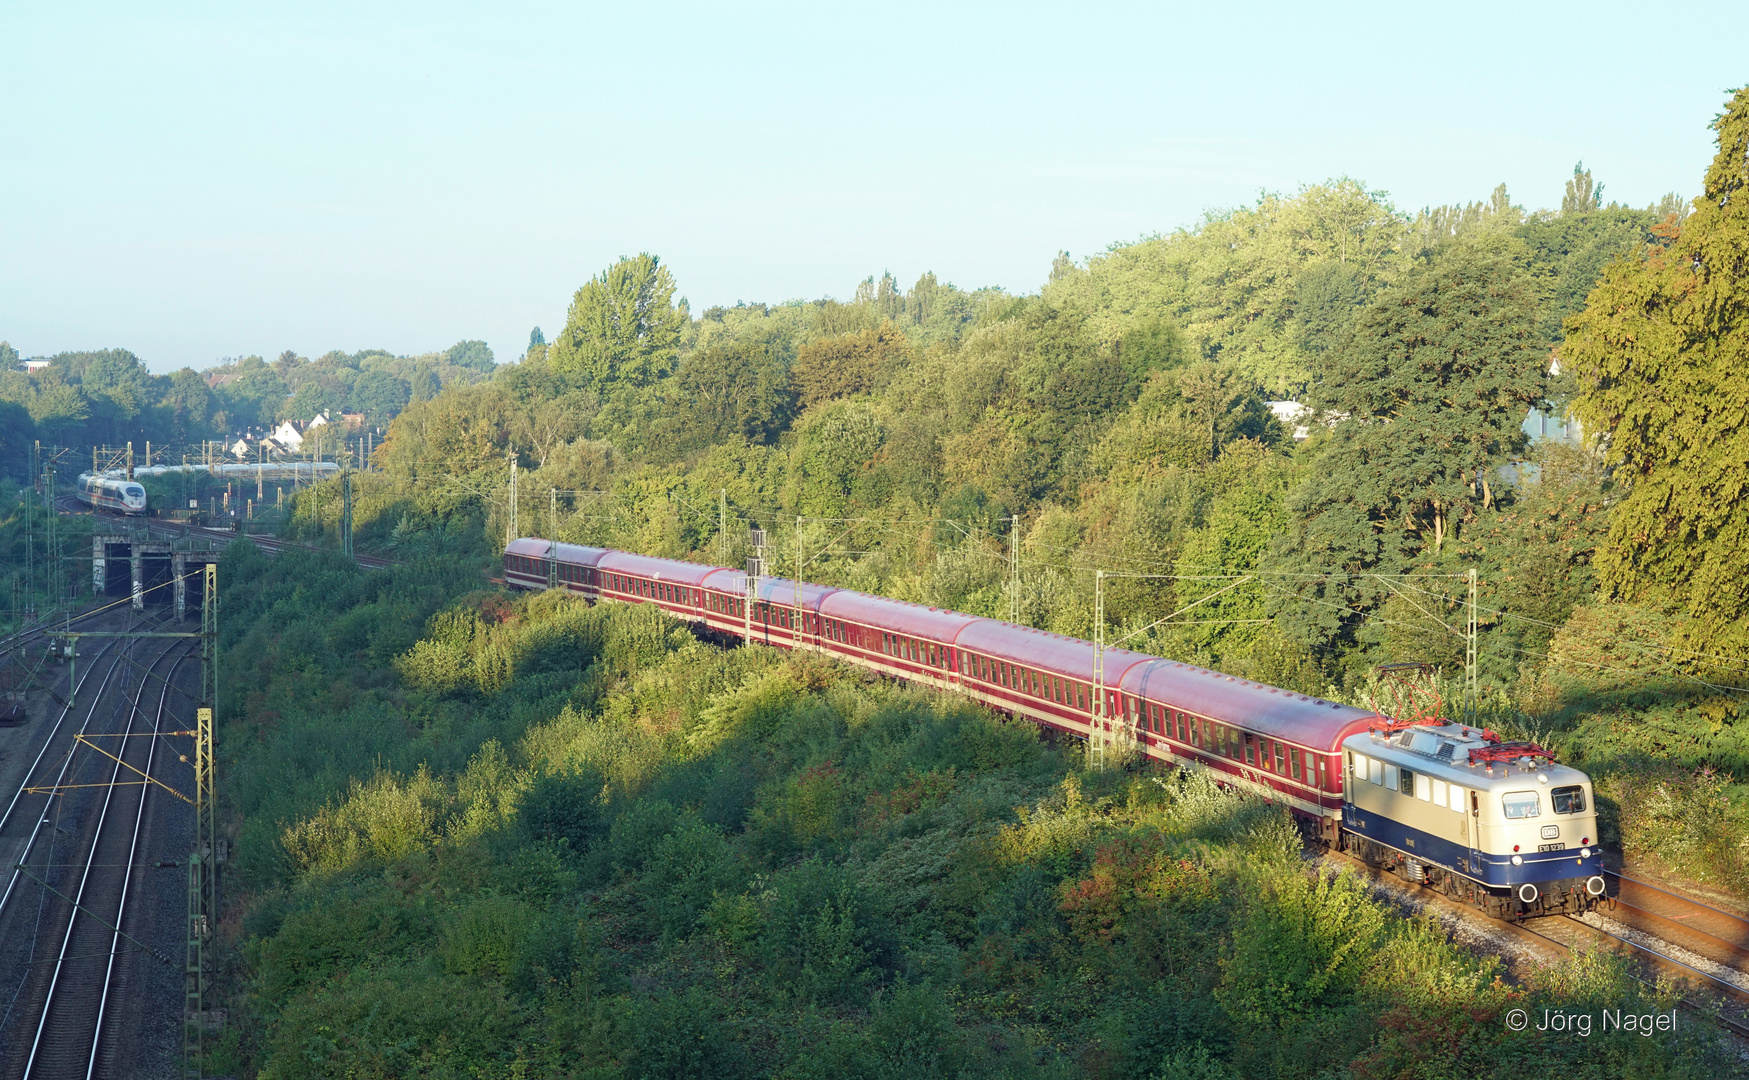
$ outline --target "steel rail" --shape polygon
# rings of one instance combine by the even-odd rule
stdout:
[[[1665,887],[1608,870],[1604,874],[1619,881],[1617,893],[1611,897],[1613,919],[1635,930],[1649,934],[1702,956],[1711,961],[1749,974],[1749,920]]]
[[[0,829],[9,822],[20,800],[31,785],[30,780],[46,753],[53,746],[55,736],[73,707],[70,703],[66,708],[45,740],[43,747],[21,781],[19,790],[0,822]],[[124,650],[112,657],[96,692],[92,696],[83,722],[78,733],[82,735],[87,732],[110,681],[120,664]],[[16,861],[20,864],[26,863],[41,833],[46,817],[40,815]],[[4,914],[7,905],[15,893],[22,871],[15,867],[4,892],[0,894],[0,914]],[[73,755],[70,749],[63,761],[54,786],[58,787],[64,783],[73,759]],[[95,665],[80,682],[81,688],[94,672]],[[71,700],[76,702],[77,686]],[[45,803],[53,796],[45,796]]]
[[[73,897],[61,945],[39,1013],[39,1019],[22,1075],[27,1080],[33,1075],[41,1051],[50,1016],[53,1011],[79,923],[79,919],[87,904],[87,890],[92,884],[92,870],[98,866],[97,858],[117,789],[116,782],[120,775],[122,763],[119,759],[111,766],[111,775],[97,819],[77,891]],[[128,704],[128,714],[122,734],[131,734],[147,684],[147,679],[141,679],[132,699]],[[148,673],[177,649],[173,644],[166,647],[148,666]],[[108,977],[113,968],[113,958],[107,971],[103,997],[107,998]],[[92,1058],[88,1058],[87,1077],[89,1071]]]
[[[148,800],[151,794],[150,786],[142,786],[116,911],[109,955],[96,1017],[86,1076],[90,1080],[94,1074],[101,1044],[108,999],[114,981],[117,958],[124,935],[122,931],[133,870],[138,853]],[[156,748],[165,728],[163,723],[170,691],[175,680],[177,669],[194,654],[191,645],[186,653],[173,662],[164,683],[154,720],[152,737],[149,741],[145,771],[148,776],[152,773]],[[91,855],[95,858],[97,846],[94,842]]]
[[[1478,909],[1418,883],[1393,876],[1391,883],[1420,899],[1430,900],[1447,909],[1478,920],[1485,926],[1536,942],[1541,946],[1551,946],[1563,953],[1570,953],[1574,946],[1519,922],[1492,918]],[[1700,977],[1739,1001],[1749,1001],[1749,991],[1652,949],[1589,924],[1573,916],[1563,915],[1561,919],[1595,935],[1624,944],[1646,955],[1656,964],[1680,969],[1684,973]],[[1323,856],[1351,864],[1372,880],[1382,882],[1387,871],[1369,865],[1349,854],[1332,849],[1319,849]],[[1741,1038],[1749,1039],[1749,1024],[1727,1016],[1713,1016],[1718,1024]],[[1704,1006],[1682,995],[1678,1002],[1685,1008],[1705,1017],[1711,1011]],[[1652,990],[1657,991],[1657,985],[1629,971],[1629,977]]]

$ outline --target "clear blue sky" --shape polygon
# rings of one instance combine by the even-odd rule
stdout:
[[[1732,88],[1749,81],[1749,4],[1623,5],[1049,4],[645,5],[292,3],[0,4],[0,332],[27,356],[77,348],[130,347],[159,372],[227,356],[379,347],[406,354],[484,337],[503,361],[520,355],[532,325],[556,332],[575,288],[618,256],[648,250],[665,258],[693,306],[850,294],[858,280],[889,269],[906,285],[925,269],[961,285],[1036,290],[1058,248],[1080,258],[1109,244],[1194,223],[1202,211],[1346,173],[1390,194],[1401,208],[1482,198],[1500,181],[1527,207],[1558,205],[1563,180],[1582,157],[1612,197],[1641,206],[1674,189],[1693,197],[1712,151],[1708,125]]]

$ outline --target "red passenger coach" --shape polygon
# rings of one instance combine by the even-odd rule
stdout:
[[[1373,713],[1185,664],[1119,649],[1104,650],[1102,679],[1096,677],[1094,644],[996,620],[845,590],[775,578],[758,578],[758,595],[749,599],[743,571],[529,538],[507,544],[504,555],[505,583],[521,589],[564,588],[592,599],[651,604],[720,632],[780,647],[814,649],[882,673],[965,694],[990,706],[1086,739],[1100,721],[1125,735],[1145,754],[1166,763],[1213,771],[1224,781],[1256,790],[1320,822],[1324,837],[1333,840],[1343,801],[1338,757],[1343,738],[1366,730]],[[1106,721],[1094,719],[1096,685],[1104,684]]]

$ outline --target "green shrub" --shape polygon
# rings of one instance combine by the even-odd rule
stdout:
[[[1222,962],[1223,976],[1216,996],[1235,1020],[1276,1026],[1337,1002],[1357,989],[1385,927],[1385,913],[1359,877],[1349,874],[1291,872],[1268,879],[1247,890],[1250,899],[1233,932],[1231,952]]]
[[[564,845],[577,854],[583,853],[606,836],[609,822],[601,801],[604,783],[599,773],[587,769],[573,773],[544,773],[536,777],[522,797],[517,809],[518,828],[532,841]]]
[[[522,964],[535,913],[527,904],[509,897],[486,896],[472,902],[450,915],[443,930],[440,949],[447,970],[456,974],[503,980]]]

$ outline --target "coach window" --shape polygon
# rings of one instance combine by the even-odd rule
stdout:
[[[1275,767],[1275,771],[1282,774],[1286,774],[1286,767],[1283,744],[1276,742],[1274,746]]]
[[[1375,785],[1384,785],[1384,763],[1378,759],[1368,758],[1367,762],[1369,782]]]
[[[1298,748],[1290,748],[1289,752],[1290,772],[1291,778],[1297,781],[1302,779],[1300,752]]]
[[[1399,774],[1399,781],[1398,790],[1405,795],[1414,795],[1416,774],[1407,768],[1401,768]]]
[[[1533,791],[1508,792],[1502,796],[1504,815],[1509,821],[1540,817],[1540,801],[1537,792]]]
[[[1250,732],[1244,734],[1245,759],[1248,764],[1257,765],[1257,748],[1254,737]]]

